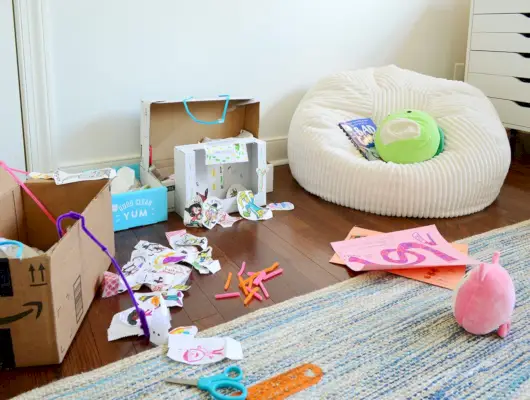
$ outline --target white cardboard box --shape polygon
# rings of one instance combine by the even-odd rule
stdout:
[[[259,167],[263,171],[266,167],[266,142],[255,138],[233,139],[223,140],[223,144],[238,143],[247,146],[248,162],[244,162],[209,165],[205,164],[205,144],[199,144],[179,146],[175,146],[175,171],[182,171],[175,174],[175,196],[176,212],[184,219],[184,209],[191,204],[197,193],[204,194],[208,188],[208,195],[223,199],[223,208],[227,213],[238,212],[236,197],[226,198],[229,187],[233,184],[240,184],[255,194],[255,204],[263,207],[266,203],[267,176],[260,178],[256,171]],[[222,184],[220,179],[223,175]]]

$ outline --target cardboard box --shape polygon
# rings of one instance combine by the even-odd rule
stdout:
[[[40,256],[26,259],[0,259],[0,369],[61,363],[93,299],[103,274],[110,264],[108,257],[81,231],[79,222],[69,220],[64,222],[64,228],[69,230],[59,241],[56,228],[31,199],[20,188],[4,170],[0,168],[0,236],[21,242],[46,252]],[[55,217],[70,211],[82,213],[86,219],[86,225],[101,242],[114,254],[114,235],[112,225],[111,196],[108,181],[98,180],[58,186],[52,181],[28,181],[27,185]]]
[[[140,181],[142,185],[150,185],[148,189],[116,194],[112,195],[112,202],[113,224],[115,232],[139,226],[148,225],[168,220],[168,188],[164,186],[151,174],[138,164],[128,166],[135,171],[136,178]],[[171,197],[173,199],[173,191]]]
[[[210,165],[205,165],[205,144],[199,144],[176,146],[174,151],[175,163],[175,171],[181,171],[175,174],[175,201],[177,213],[184,219],[185,208],[191,205],[197,193],[203,194],[208,188],[208,195],[222,199],[223,210],[229,213],[238,212],[237,197],[227,198],[228,189],[233,184],[240,184],[255,194],[254,201],[257,206],[266,206],[266,190],[267,180],[264,176],[261,183],[256,171],[257,167],[264,171],[266,167],[266,143],[258,139],[252,138],[222,141],[224,145],[235,143],[246,146],[248,154],[248,161],[244,162]]]
[[[165,175],[175,173],[176,178],[185,172],[175,166],[174,146],[194,145],[206,137],[213,139],[222,139],[236,137],[243,128],[255,135],[256,139],[259,139],[259,128],[260,106],[259,101],[247,98],[234,98],[229,101],[224,122],[220,124],[201,124],[191,118],[186,109],[183,101],[142,101],[141,141],[141,167],[146,170],[150,167],[150,153],[152,157],[152,163]],[[187,101],[188,108],[195,118],[204,121],[214,121],[222,117],[226,102],[223,98],[213,99],[193,99]],[[175,187],[168,187],[168,210],[177,212],[182,215],[176,205],[180,196],[176,191]]]

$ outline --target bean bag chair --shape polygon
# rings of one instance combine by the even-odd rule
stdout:
[[[293,116],[288,137],[288,157],[293,176],[305,190],[330,202],[368,212],[391,216],[432,218],[461,216],[482,210],[496,199],[506,176],[511,160],[509,143],[506,132],[492,104],[482,92],[466,83],[427,76],[392,66],[337,73],[318,82],[303,98]],[[370,161],[364,158],[339,127],[338,123],[358,118],[372,118],[377,125],[390,114],[405,109],[423,110],[433,116],[445,135],[445,148],[442,153],[427,161],[413,164],[395,164],[378,160]]]

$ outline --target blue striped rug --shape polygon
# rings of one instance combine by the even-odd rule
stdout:
[[[470,335],[457,326],[451,312],[451,291],[381,272],[369,273],[333,286],[256,312],[204,332],[202,336],[226,335],[242,341],[245,359],[239,363],[245,373],[244,383],[249,386],[304,363],[315,363],[324,370],[325,375],[319,384],[296,395],[290,399],[478,399],[530,398],[530,323],[529,319],[530,221],[463,240],[470,244],[470,253],[484,261],[490,260],[494,250],[502,251],[501,262],[509,271],[516,285],[517,303],[510,334],[504,340],[492,334],[481,337]],[[174,363],[164,355],[162,348],[157,348],[88,373],[59,381],[23,395],[23,399],[97,399],[208,399],[208,395],[195,389],[165,384],[162,380],[173,375],[189,379],[220,373],[230,362],[200,367]]]

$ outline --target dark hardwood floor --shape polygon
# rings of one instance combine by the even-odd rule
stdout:
[[[288,212],[276,212],[271,220],[260,222],[242,221],[227,229],[218,226],[210,231],[203,229],[189,229],[191,233],[208,237],[213,247],[215,257],[221,261],[222,270],[215,275],[203,276],[193,273],[192,287],[186,295],[183,309],[172,309],[172,326],[195,324],[203,330],[253,311],[355,276],[346,269],[327,263],[332,253],[329,242],[343,239],[354,225],[374,230],[389,231],[435,223],[443,235],[450,241],[530,219],[530,163],[514,162],[500,195],[496,202],[484,211],[465,217],[453,219],[408,219],[377,216],[333,205],[307,193],[293,180],[287,166],[275,168],[274,192],[269,195],[268,201],[292,201],[296,210]],[[0,372],[0,399],[8,398],[61,378],[88,371],[135,354],[150,348],[142,339],[125,339],[112,342],[107,342],[107,330],[113,314],[131,306],[128,294],[123,294],[109,299],[95,299],[63,363],[57,366],[24,368]],[[261,303],[256,300],[247,308],[239,301],[215,301],[214,294],[222,292],[228,272],[236,272],[243,261],[247,262],[248,270],[267,267],[277,260],[285,271],[282,277],[271,281],[267,285],[271,298]],[[173,213],[166,223],[116,233],[117,257],[120,264],[127,262],[134,245],[141,239],[167,244],[164,232],[183,228],[182,220]]]

